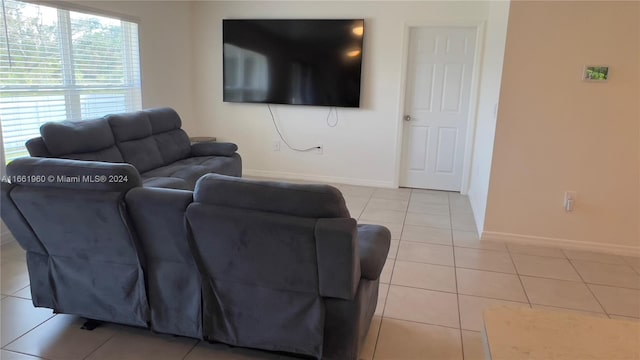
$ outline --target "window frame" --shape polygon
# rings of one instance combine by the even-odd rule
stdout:
[[[33,85],[25,87],[24,85],[6,85],[1,87],[2,91],[9,93],[27,92],[64,94],[64,104],[66,120],[77,121],[88,118],[82,116],[82,90],[124,90],[124,105],[128,112],[143,109],[142,68],[142,58],[140,48],[140,20],[137,18],[68,3],[49,1],[35,1],[13,0],[22,3],[38,6],[44,6],[55,9],[57,17],[57,27],[62,70],[62,85]],[[74,52],[73,41],[72,12],[81,14],[106,18],[120,21],[122,32],[122,48],[123,54],[122,61],[124,81],[122,85],[105,84],[87,85],[79,85],[75,79],[76,65],[73,60]],[[6,159],[4,135],[4,131],[0,131],[0,175],[6,175]],[[4,27],[7,45],[11,45],[8,30],[5,23],[0,23],[0,27]],[[4,12],[5,0],[1,0],[2,4],[0,11]],[[2,127],[2,121],[0,117],[0,130]]]

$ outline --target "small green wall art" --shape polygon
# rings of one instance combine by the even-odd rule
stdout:
[[[584,69],[583,79],[587,81],[595,81],[599,82],[603,81],[607,81],[609,76],[609,67],[600,65],[596,66],[591,66],[587,65]]]

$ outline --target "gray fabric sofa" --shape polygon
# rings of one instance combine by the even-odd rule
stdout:
[[[377,302],[379,279],[389,248],[390,232],[382,226],[358,225],[350,217],[340,191],[327,185],[303,185],[254,181],[214,174],[202,176],[193,191],[142,186],[142,179],[132,164],[40,158],[21,158],[7,165],[7,174],[13,183],[1,183],[2,218],[20,245],[26,250],[33,304],[62,313],[73,314],[92,319],[150,328],[154,331],[273,351],[281,351],[325,359],[356,359],[369,327]],[[71,182],[57,179],[81,177],[114,176],[127,181],[105,182]]]
[[[181,128],[182,123],[178,114],[172,108],[158,108],[127,113],[108,115],[102,118],[77,122],[52,122],[44,124],[41,128],[41,136],[28,141],[26,145],[31,157],[52,157],[66,159],[120,163],[125,162],[133,165],[140,174],[144,186],[175,188],[192,190],[198,178],[207,173],[217,173],[233,176],[242,176],[242,163],[235,144],[218,142],[191,144],[188,135]]]

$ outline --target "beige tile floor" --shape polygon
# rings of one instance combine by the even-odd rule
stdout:
[[[577,311],[595,316],[637,320],[640,316],[640,258],[559,249],[517,245],[478,240],[473,219],[467,198],[456,193],[403,189],[394,190],[342,185],[335,185],[343,192],[352,215],[362,223],[378,223],[389,227],[392,232],[391,250],[381,278],[378,306],[360,359],[483,359],[483,350],[480,333],[483,308],[500,305],[542,308],[558,311]],[[273,354],[209,344],[190,339],[153,334],[147,331],[109,324],[90,332],[79,329],[82,319],[67,315],[53,315],[50,310],[33,308],[30,300],[29,283],[23,251],[13,243],[1,247],[1,359],[101,360],[154,359],[271,359],[284,358]]]

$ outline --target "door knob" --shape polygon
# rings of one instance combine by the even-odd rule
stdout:
[[[410,115],[405,115],[403,118],[404,121],[411,121],[412,119]]]

